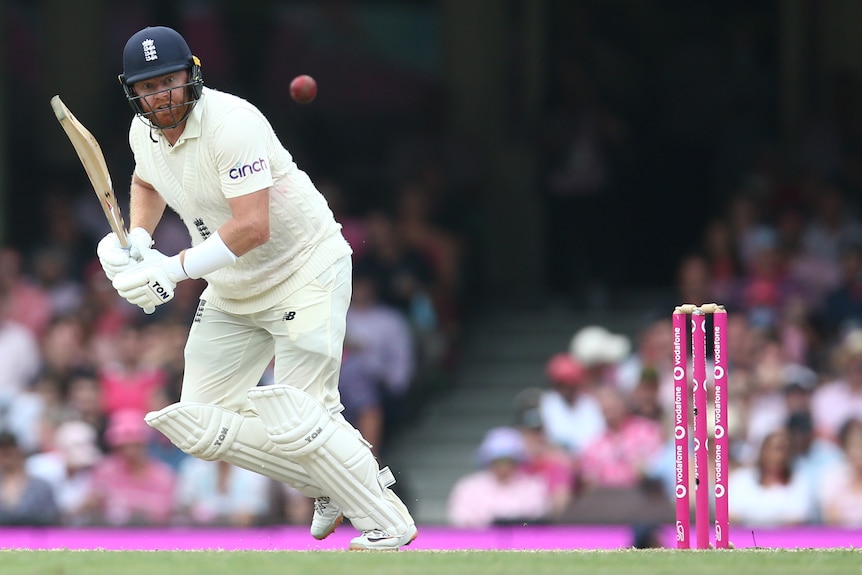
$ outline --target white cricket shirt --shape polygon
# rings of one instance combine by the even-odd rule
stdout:
[[[135,118],[130,126],[129,141],[135,158],[137,175],[156,189],[187,226],[194,246],[220,228],[232,215],[227,200],[270,187],[270,240],[239,258],[236,263],[204,276],[208,285],[201,297],[231,313],[254,313],[272,306],[315,278],[339,258],[352,253],[325,199],[305,173],[297,167],[290,154],[282,145],[269,122],[257,108],[241,98],[205,87],[202,96],[190,115],[182,135],[174,146],[170,146],[161,133]]]

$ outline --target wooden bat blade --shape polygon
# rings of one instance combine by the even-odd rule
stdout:
[[[113,190],[110,176],[104,156],[99,143],[89,130],[77,119],[63,102],[59,95],[55,95],[51,100],[51,105],[55,115],[73,146],[85,170],[111,228],[117,235],[122,246],[127,247],[125,226],[120,209]]]

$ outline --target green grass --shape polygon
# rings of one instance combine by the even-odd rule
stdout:
[[[0,575],[303,575],[320,573],[327,575],[529,575],[570,574],[741,575],[750,573],[760,575],[817,575],[862,573],[862,551],[848,549],[834,550],[784,550],[743,549],[727,551],[623,550],[619,551],[405,551],[394,553],[372,553],[337,551],[271,552],[127,552],[105,551],[0,551]]]

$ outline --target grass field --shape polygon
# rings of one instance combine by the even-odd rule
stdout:
[[[0,575],[214,575],[227,574],[250,575],[304,575],[321,573],[327,575],[541,575],[579,573],[588,574],[710,575],[738,575],[750,573],[760,575],[818,575],[862,573],[862,551],[846,549],[838,550],[783,550],[742,549],[729,551],[628,550],[614,551],[406,551],[395,553],[371,553],[336,551],[286,552],[128,552],[106,551],[0,551]]]

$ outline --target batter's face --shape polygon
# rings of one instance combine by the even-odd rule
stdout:
[[[184,117],[191,103],[188,97],[186,86],[189,76],[188,70],[182,70],[134,83],[132,87],[136,95],[140,97],[141,106],[146,113],[146,117],[157,127],[162,127],[175,125],[179,119]]]

